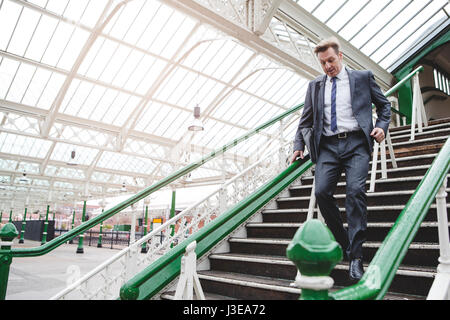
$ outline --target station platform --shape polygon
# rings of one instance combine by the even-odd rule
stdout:
[[[84,253],[77,253],[78,241],[72,244],[65,244],[42,256],[26,258],[13,258],[10,270],[8,286],[6,296],[6,300],[47,300],[57,293],[64,289],[68,284],[73,283],[76,277],[81,277],[109,258],[116,254],[120,250],[107,248],[99,248],[91,246],[83,246]],[[15,238],[13,248],[35,247],[40,246],[40,242],[36,241],[26,240],[23,244],[19,244]]]

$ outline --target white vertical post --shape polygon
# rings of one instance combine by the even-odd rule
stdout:
[[[398,111],[399,111],[399,106],[397,97],[391,96],[389,96],[388,99],[391,103],[392,108]],[[397,126],[401,126],[402,125],[400,115],[397,113],[395,113],[395,122]]]
[[[418,74],[414,75],[412,80],[413,84],[413,100],[412,111],[411,132],[411,136],[410,140],[413,141],[415,138],[415,125],[418,124],[418,131],[422,133],[422,124],[428,127],[428,122],[427,120],[423,102]]]
[[[313,218],[314,210],[316,206],[315,187],[315,179],[314,177],[312,184],[310,199],[309,204],[307,216],[306,220],[309,220]]]
[[[392,142],[389,131],[388,129],[386,136],[386,142],[389,150],[390,158],[392,163],[392,167],[394,168],[398,168],[395,156],[395,153],[393,149]]]
[[[176,290],[174,300],[193,300],[193,293],[195,290],[197,300],[205,300],[204,292],[203,292],[198,275],[197,276],[196,267],[197,257],[195,252],[196,244],[195,240],[186,247],[186,251],[184,255],[181,260],[181,266],[180,275]]]
[[[131,245],[135,242],[135,238],[136,220],[136,208],[135,204],[132,204],[131,207],[131,222],[130,239],[130,245]]]
[[[375,190],[376,171],[377,167],[378,152],[378,148],[379,144],[375,141],[374,143],[373,154],[372,165],[370,182],[370,186],[368,192],[374,192]]]
[[[427,297],[427,300],[450,300],[450,248],[448,226],[447,208],[446,201],[447,194],[445,190],[447,183],[447,177],[446,177],[436,196],[437,215],[438,221],[438,227],[440,251],[439,264],[437,268],[437,272],[431,288]]]
[[[437,211],[438,225],[439,238],[440,248],[440,256],[439,261],[438,272],[446,272],[450,273],[450,247],[449,238],[448,223],[447,210],[446,199],[447,195],[446,191],[447,181],[447,176],[443,183],[436,196]]]

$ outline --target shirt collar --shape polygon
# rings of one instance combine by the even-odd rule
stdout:
[[[342,68],[340,72],[336,77],[337,78],[340,80],[343,80],[348,77],[346,69],[346,67],[343,63]],[[331,83],[331,77],[327,75],[327,81],[330,81]]]

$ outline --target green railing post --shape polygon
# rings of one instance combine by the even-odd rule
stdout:
[[[0,300],[5,300],[8,282],[9,272],[12,261],[12,255],[11,248],[13,241],[19,234],[15,226],[11,223],[7,223],[0,231],[0,241],[1,239],[0,248]]]
[[[103,224],[103,220],[100,225],[100,229],[98,241],[97,246],[99,248],[103,247],[102,246],[102,238]],[[104,209],[102,209],[102,214],[104,211]]]
[[[12,218],[13,210],[11,207],[9,218],[9,223],[11,223],[12,222]]]
[[[20,239],[19,242],[20,244],[24,243],[24,235],[26,226],[26,222],[27,208],[25,208],[24,215],[21,227]]]
[[[48,218],[50,207],[50,205],[47,205],[46,217],[44,223],[44,228],[42,236],[41,245],[43,245],[47,242],[47,238],[48,222]]]
[[[334,281],[329,275],[334,267],[343,257],[342,249],[335,240],[330,230],[319,220],[313,219],[307,221],[297,232],[286,250],[288,258],[294,262],[301,275],[295,282],[302,290],[300,300],[329,300],[330,298],[328,291],[333,285]]]
[[[148,204],[146,204],[145,209],[145,215],[143,223],[143,236],[145,237],[147,233],[148,221]],[[146,241],[142,244],[141,253],[147,253],[148,249],[147,248],[147,243]]]
[[[1,211],[0,214],[0,225],[2,220],[3,215],[3,211]]]
[[[83,233],[79,235],[79,240],[77,249],[76,253],[84,253],[83,242],[84,237],[84,233]],[[86,201],[84,201],[83,208],[81,224],[82,223],[85,221],[86,207]]]
[[[170,213],[170,218],[168,219],[172,219],[175,215],[175,211],[176,195],[176,190],[172,190],[172,197]],[[173,237],[175,233],[175,226],[173,223],[170,227],[171,229],[170,236]],[[173,241],[170,246],[172,249],[173,245]]]

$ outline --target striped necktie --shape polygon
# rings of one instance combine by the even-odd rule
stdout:
[[[334,77],[330,80],[332,81],[331,102],[331,131],[335,132],[337,131],[337,127],[336,108],[336,77]]]

